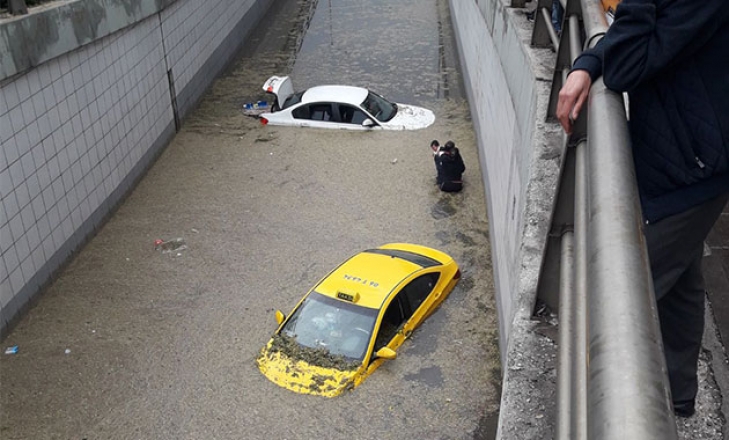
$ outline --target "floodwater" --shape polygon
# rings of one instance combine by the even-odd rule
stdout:
[[[306,1],[278,0],[230,69],[215,84],[150,171],[101,230],[71,262],[2,343],[19,346],[18,355],[0,355],[0,439],[312,439],[490,439],[499,402],[500,366],[486,206],[473,128],[462,89],[446,0],[332,0]],[[270,383],[258,370],[254,360],[275,329],[274,310],[288,312],[316,281],[353,253],[389,242],[413,242],[439,248],[456,258],[464,277],[441,307],[401,347],[396,360],[386,362],[358,388],[333,399],[297,394]],[[424,106],[436,112],[436,124],[424,130],[404,132],[353,132],[265,126],[241,113],[242,103],[264,98],[261,86],[267,77],[290,73],[298,90],[315,84],[338,83],[366,86],[394,100]],[[441,193],[435,188],[430,140],[455,140],[466,162],[465,190],[458,194]],[[155,250],[154,240],[182,238],[188,248],[167,254]]]

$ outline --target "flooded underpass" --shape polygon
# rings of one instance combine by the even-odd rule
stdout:
[[[220,439],[309,438],[400,439],[485,439],[493,436],[491,422],[499,406],[500,366],[486,206],[475,138],[460,78],[447,0],[358,1],[354,0],[276,1],[230,70],[218,80],[153,167],[108,222],[63,271],[4,340],[6,346],[19,346],[18,354],[0,357],[1,403],[0,438],[5,439]],[[385,363],[357,389],[332,399],[297,394],[270,383],[258,370],[254,359],[276,328],[275,309],[288,313],[314,283],[352,254],[390,242],[410,242],[435,247],[455,257],[464,276],[442,306],[398,350],[398,359]],[[290,75],[297,90],[323,83],[365,86],[393,100],[433,109],[436,123],[421,131],[363,132],[264,126],[241,111],[244,103],[266,98],[261,86],[270,75]],[[465,189],[459,194],[441,193],[434,184],[435,173],[429,144],[432,139],[455,141],[466,161]],[[154,248],[154,241],[182,238],[187,248],[165,254]]]

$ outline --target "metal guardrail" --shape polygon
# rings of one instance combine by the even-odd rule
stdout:
[[[587,111],[583,111],[566,143],[557,198],[554,207],[550,232],[539,278],[537,296],[559,313],[559,336],[556,439],[610,439],[677,440],[648,257],[642,232],[642,219],[622,95],[607,89],[600,78],[592,85]],[[584,46],[593,47],[609,27],[599,0],[570,0],[562,4],[564,10],[563,29],[559,40],[551,21],[552,0],[538,0],[532,44],[554,48],[557,54],[548,118],[554,118],[558,94],[573,62]]]

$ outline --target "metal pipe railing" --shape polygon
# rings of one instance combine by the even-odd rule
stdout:
[[[563,162],[574,169],[563,173],[563,179],[573,179],[571,189],[562,180],[556,202],[552,228],[559,241],[550,243],[560,247],[559,314],[560,321],[557,392],[557,440],[607,439],[676,440],[677,434],[672,409],[648,256],[642,231],[642,218],[622,94],[610,91],[599,78],[592,86],[589,101],[568,142],[568,154],[575,158]],[[569,31],[563,32],[561,45],[568,39],[569,51],[558,66],[570,65],[582,50],[578,13],[583,21],[586,47],[593,47],[607,30],[607,23],[600,2],[593,0],[570,0],[565,6]],[[555,287],[545,280],[552,276],[541,273],[538,293]],[[568,69],[555,74],[555,80],[565,81]],[[563,192],[570,199],[571,209],[564,209]],[[572,223],[564,220],[564,212],[573,212]],[[551,102],[555,103],[559,87],[553,87]],[[543,268],[555,266],[543,263]]]
[[[590,198],[587,260],[591,263],[588,268],[589,314],[589,339],[588,436],[592,439],[624,439],[665,440],[678,439],[670,400],[667,375],[648,256],[642,232],[641,214],[622,96],[610,90],[599,80],[592,86],[588,111],[589,152],[588,165],[590,176],[588,187]]]

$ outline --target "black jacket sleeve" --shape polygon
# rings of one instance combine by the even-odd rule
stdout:
[[[605,35],[594,48],[586,51],[574,63],[573,70],[587,70],[594,82],[601,74],[607,87],[617,91],[629,91],[665,68],[685,61],[706,44],[718,30],[729,22],[729,0],[656,0],[652,1],[640,0],[622,0],[616,11],[615,19]]]

